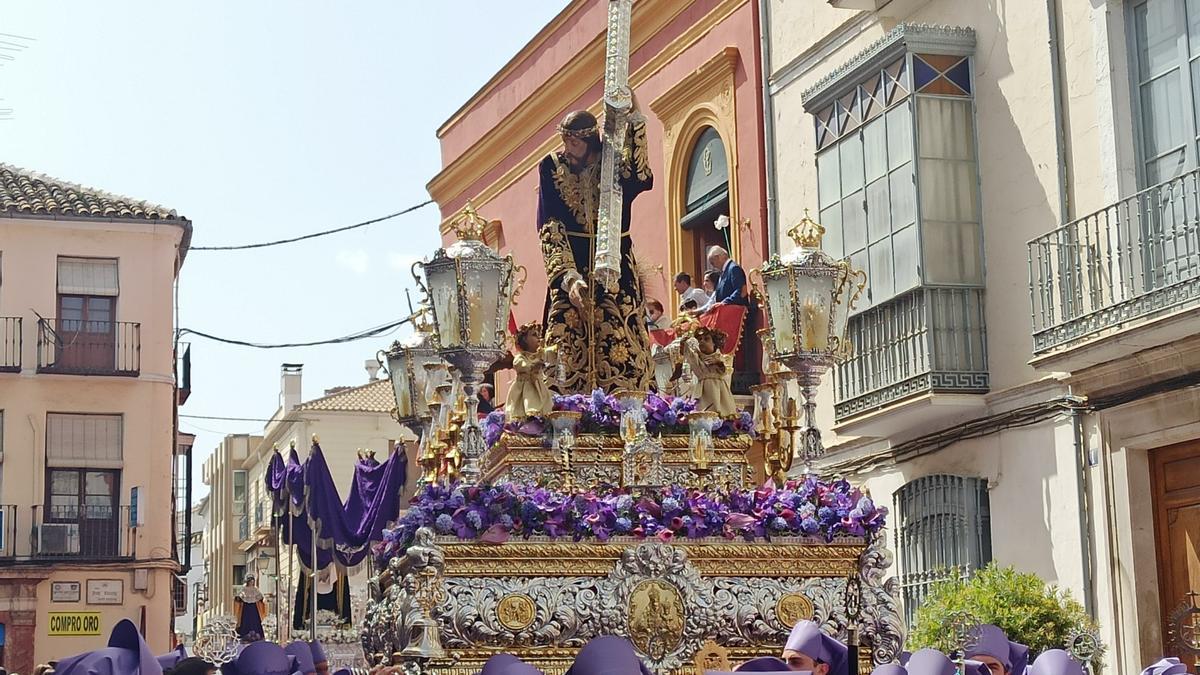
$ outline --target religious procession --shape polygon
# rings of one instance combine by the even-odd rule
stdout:
[[[137,1],[59,12],[18,1],[0,31],[0,133],[0,297],[0,675],[719,675],[742,672],[872,675],[1172,675],[1200,673],[1200,69],[1195,68],[1200,7],[1190,0],[1006,3],[953,0],[556,0],[512,4],[476,0],[271,8],[215,0],[201,8]],[[197,224],[168,207],[60,179],[21,164],[187,205]],[[158,81],[158,111],[117,96]],[[77,93],[46,86],[71,61]],[[367,379],[347,386],[346,364],[362,364]]]

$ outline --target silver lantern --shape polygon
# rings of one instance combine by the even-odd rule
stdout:
[[[463,458],[462,478],[471,483],[479,479],[480,459],[485,449],[477,413],[478,405],[477,390],[488,368],[507,353],[507,322],[515,288],[515,267],[512,255],[500,256],[482,240],[487,223],[469,202],[451,223],[459,241],[437,250],[431,260],[414,266],[423,268],[425,283],[418,277],[417,282],[428,298],[433,313],[434,335],[439,355],[458,370],[467,404],[467,418],[462,429],[460,450]]]
[[[808,464],[825,454],[815,420],[816,388],[825,372],[851,355],[853,348],[846,335],[849,315],[866,286],[865,272],[852,269],[847,261],[834,259],[820,249],[824,228],[809,218],[806,211],[804,219],[787,233],[797,247],[783,255],[775,255],[760,268],[766,308],[767,330],[763,340],[765,349],[773,360],[794,373],[803,401],[804,421],[799,442],[794,444],[796,456]]]

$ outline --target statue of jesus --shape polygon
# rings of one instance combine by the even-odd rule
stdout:
[[[552,378],[551,387],[560,393],[586,393],[598,388],[610,393],[620,389],[645,390],[654,371],[644,319],[643,291],[630,239],[630,206],[635,196],[652,188],[653,178],[647,162],[645,121],[634,98],[617,173],[623,192],[621,224],[620,279],[612,292],[593,276],[600,189],[602,143],[596,117],[588,111],[569,112],[558,127],[564,148],[545,157],[539,166],[540,180],[538,227],[548,283],[544,312],[545,345],[558,348],[559,378]]]

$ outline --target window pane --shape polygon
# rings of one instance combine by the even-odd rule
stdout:
[[[1167,181],[1180,175],[1184,172],[1186,164],[1185,149],[1172,153],[1146,164],[1146,177],[1147,185],[1153,185]]]
[[[1186,5],[1190,50],[1192,56],[1200,54],[1200,0],[1187,0]]]
[[[77,517],[79,500],[78,496],[73,496],[55,495],[51,497],[50,506],[50,516],[53,518],[60,518],[69,519]]]
[[[925,221],[923,234],[925,282],[930,284],[943,283],[982,283],[982,267],[980,263],[980,245],[978,227],[975,223],[948,223],[933,221]]]
[[[79,474],[74,471],[51,471],[51,495],[79,495]]]
[[[907,162],[912,158],[912,123],[909,102],[890,110],[886,115],[888,155],[888,165],[891,170]]]
[[[974,138],[971,120],[972,106],[970,99],[946,99],[922,97],[918,99],[920,154],[922,158],[931,157],[949,159],[970,160],[974,159]]]
[[[919,252],[917,242],[917,229],[916,225],[911,225],[893,235],[893,254],[895,270],[895,292],[900,293],[917,286],[919,282]],[[868,279],[869,284],[873,281]]]
[[[912,164],[907,164],[893,171],[889,176],[892,229],[897,229],[907,224],[915,222],[916,214],[916,190],[912,176]]]
[[[113,318],[112,313],[113,304],[111,298],[93,297],[95,298],[88,298],[87,305],[87,310],[88,320],[94,322],[110,322]]]
[[[819,185],[819,205],[823,209],[840,200],[840,181],[838,151],[836,147],[819,156],[817,161]]]
[[[933,160],[921,160],[919,173],[921,182],[921,214],[924,219],[950,221],[974,221],[977,217],[975,166],[973,162]]]
[[[884,175],[887,170],[887,141],[884,118],[880,117],[874,120],[863,129],[863,138],[865,161],[865,173],[866,181],[870,182]]]
[[[1138,66],[1140,78],[1143,81],[1162,72],[1176,63],[1179,58],[1179,39],[1183,26],[1182,18],[1178,14],[1178,0],[1150,0],[1144,4],[1134,9],[1134,28],[1138,49]]]
[[[882,178],[868,185],[866,190],[868,234],[872,242],[887,236],[890,230],[890,206],[888,196],[888,187],[886,179]]]
[[[80,297],[62,296],[59,300],[60,309],[59,312],[60,318],[64,321],[76,322],[82,320],[83,314],[84,299]],[[75,330],[75,327],[70,327],[69,330]]]
[[[87,472],[85,480],[85,494],[93,496],[102,496],[108,499],[114,494],[114,474],[107,472]]]
[[[864,175],[862,141],[857,133],[844,139],[839,143],[838,148],[841,166],[841,195],[847,195],[862,188],[864,184]]]
[[[894,293],[893,272],[891,242],[889,238],[871,246],[869,251],[870,267],[868,280],[871,293],[876,302],[880,302],[891,297]]]
[[[852,252],[866,248],[866,216],[863,205],[864,191],[858,191],[846,197],[842,204],[842,222],[844,237],[844,246],[847,252]]]
[[[822,242],[822,249],[835,259],[842,259],[845,255],[843,243],[843,238],[840,213],[841,209],[841,204],[836,202],[833,206],[821,211],[819,223],[827,230]]]
[[[1179,71],[1174,71],[1141,86],[1141,106],[1144,147],[1145,156],[1149,158],[1155,157],[1182,144],[1186,138],[1184,117],[1186,108],[1183,97]]]

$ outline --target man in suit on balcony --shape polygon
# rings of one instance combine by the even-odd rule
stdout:
[[[712,302],[707,306],[706,311],[728,304],[749,306],[748,296],[745,289],[747,282],[746,274],[743,269],[738,263],[731,259],[728,251],[721,246],[713,246],[708,250],[707,257],[709,265],[720,272],[720,274]]]

